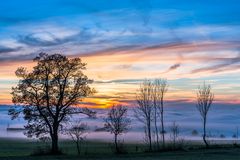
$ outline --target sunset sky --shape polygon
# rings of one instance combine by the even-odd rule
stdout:
[[[216,102],[223,105],[240,104],[240,7],[237,0],[208,0],[198,1],[162,0],[114,0],[96,0],[92,1],[80,0],[12,0],[0,2],[0,104],[11,104],[11,88],[18,83],[14,73],[18,66],[31,67],[35,65],[32,60],[38,53],[45,52],[49,54],[60,53],[72,57],[80,57],[88,64],[85,73],[96,82],[92,85],[98,93],[94,96],[85,100],[86,105],[94,107],[106,108],[115,103],[122,103],[128,105],[134,105],[135,94],[139,84],[146,78],[150,79],[157,78],[167,78],[169,82],[169,91],[165,98],[173,105],[179,104],[186,105],[194,103],[197,87],[205,81],[213,86]]]

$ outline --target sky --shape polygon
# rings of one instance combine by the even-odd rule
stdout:
[[[187,105],[195,103],[196,89],[205,81],[212,86],[215,97],[215,103],[227,106],[240,103],[240,22],[240,6],[238,0],[204,0],[200,1],[158,0],[94,0],[90,1],[84,0],[13,0],[9,1],[0,1],[0,104],[11,104],[11,87],[15,86],[18,80],[13,72],[20,66],[26,67],[30,70],[35,65],[31,60],[42,51],[49,54],[60,53],[70,57],[79,57],[88,64],[85,73],[89,78],[94,80],[93,87],[98,91],[95,95],[84,100],[84,104],[92,107],[105,108],[115,104],[134,105],[135,94],[139,85],[144,79],[168,78],[169,90],[165,98],[170,105]]]

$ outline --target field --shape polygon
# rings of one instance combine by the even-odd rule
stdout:
[[[33,160],[50,159],[87,159],[91,160],[98,159],[133,159],[140,160],[138,159],[151,160],[157,159],[166,160],[176,160],[174,159],[183,160],[238,160],[240,157],[240,148],[235,148],[231,145],[227,145],[223,148],[200,149],[193,149],[181,151],[169,151],[154,153],[148,153],[144,152],[144,146],[139,144],[126,144],[125,147],[128,153],[119,155],[115,155],[112,151],[109,143],[101,142],[85,142],[82,148],[82,152],[80,156],[77,155],[75,146],[73,142],[69,141],[61,141],[60,146],[65,155],[57,156],[38,156],[32,154],[36,153],[40,153],[42,149],[47,148],[48,144],[41,142],[27,140],[15,139],[0,139],[0,159],[16,160],[19,159]],[[136,146],[138,146],[138,151],[136,151]],[[196,146],[194,143],[192,146]]]

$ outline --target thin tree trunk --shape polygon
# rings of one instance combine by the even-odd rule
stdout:
[[[174,137],[174,150],[176,147],[176,143],[175,134]]]
[[[154,120],[155,126],[156,137],[157,139],[156,141],[157,145],[157,149],[159,149],[159,138],[158,133],[157,120],[157,109],[155,105],[155,117],[154,118],[155,122]]]
[[[151,130],[151,123],[149,119],[148,126],[148,131],[149,145],[149,151],[152,151],[152,143]]]
[[[117,138],[117,134],[115,134],[115,147],[116,153],[119,153],[118,143],[117,140],[118,142]]]
[[[209,145],[206,139],[206,118],[204,118],[204,125],[203,123],[204,127],[203,125],[204,129],[203,140],[206,146],[207,149],[209,146]]]
[[[161,130],[162,134],[163,148],[164,150],[165,146],[165,134],[164,123],[163,110],[163,99],[161,99],[161,124],[162,132]]]
[[[80,155],[80,149],[79,144],[79,140],[77,140],[76,143],[77,147],[78,155]]]

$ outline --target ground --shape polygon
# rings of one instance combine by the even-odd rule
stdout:
[[[161,159],[162,160],[236,160],[240,159],[240,148],[236,148],[229,146],[225,148],[199,149],[180,151],[172,151],[157,153],[144,153],[144,146],[135,144],[128,144],[124,146],[128,152],[127,154],[117,155],[113,154],[110,145],[112,144],[104,142],[85,142],[82,148],[82,152],[80,156],[77,155],[75,145],[70,141],[61,141],[60,146],[65,155],[58,156],[37,156],[32,154],[40,153],[41,151],[49,146],[47,143],[39,142],[35,141],[31,141],[16,139],[0,139],[0,159],[14,160],[23,159],[30,160],[67,159],[73,160],[78,159],[87,159],[91,160],[100,159],[109,160],[113,159],[140,160],[142,159],[147,160]],[[136,151],[136,146],[138,146],[138,151]]]

